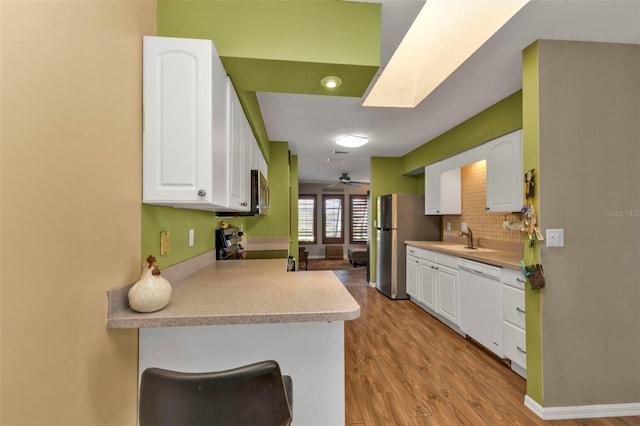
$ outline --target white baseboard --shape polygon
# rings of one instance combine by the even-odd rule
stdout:
[[[635,416],[640,415],[640,403],[605,404],[597,405],[576,406],[556,407],[543,407],[527,395],[525,395],[524,402],[525,406],[540,418],[544,420],[573,419]]]

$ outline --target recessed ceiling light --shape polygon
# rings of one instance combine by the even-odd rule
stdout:
[[[326,87],[327,88],[335,88],[341,85],[342,81],[340,77],[334,76],[327,76],[323,78],[322,78],[320,82],[322,86]]]
[[[342,146],[349,147],[353,148],[362,146],[368,142],[368,139],[363,137],[350,135],[347,135],[336,140],[337,144]]]

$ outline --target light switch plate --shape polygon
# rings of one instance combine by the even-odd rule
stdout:
[[[462,222],[464,223],[461,223],[461,232],[468,232],[468,226],[466,222]]]
[[[546,247],[564,247],[564,229],[546,229]]]

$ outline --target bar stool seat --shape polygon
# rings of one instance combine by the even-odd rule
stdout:
[[[139,426],[244,426],[248,425],[267,426],[279,426],[290,425],[292,420],[292,381],[290,376],[283,376],[277,361],[269,360],[219,372],[193,373],[180,372],[156,368],[147,368],[142,374],[140,387]]]

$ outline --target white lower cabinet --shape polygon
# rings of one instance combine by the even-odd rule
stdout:
[[[458,266],[458,257],[407,245],[406,289],[413,302],[441,320],[454,330],[462,334],[460,327],[461,308],[460,299],[460,280]],[[486,318],[490,323],[496,325],[487,328],[495,337],[491,341],[502,341],[502,345],[496,353],[510,360],[512,370],[526,379],[526,336],[524,280],[519,270],[502,268],[500,282],[496,282],[496,292],[493,297],[498,300],[502,295],[502,301],[498,303],[498,308],[491,311],[491,318]],[[502,317],[502,330],[499,328]],[[481,300],[480,294],[475,299]]]
[[[416,257],[407,254],[406,267],[406,291],[409,296],[416,298],[420,298],[419,289],[419,259]]]
[[[437,298],[437,279],[436,264],[427,260],[420,260],[419,275],[420,296],[419,299],[423,304],[437,312],[438,311]]]
[[[451,256],[423,249],[407,246],[407,293],[412,296],[412,300],[427,310],[445,320],[448,325],[457,327],[459,320],[458,274],[456,257]]]
[[[456,324],[458,324],[458,271],[448,267],[440,265],[437,270],[438,296],[438,312],[451,321]]]
[[[513,371],[525,378],[526,378],[526,339],[524,279],[522,277],[520,271],[509,269],[503,269],[502,273],[503,293],[503,330],[504,356],[511,360],[511,366]]]

